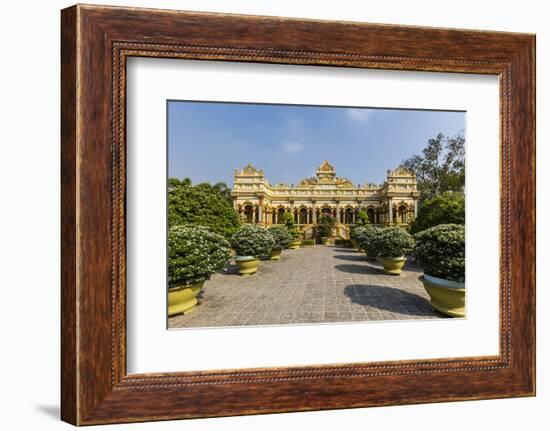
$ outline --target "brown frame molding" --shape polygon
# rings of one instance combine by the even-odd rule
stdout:
[[[535,395],[535,35],[235,15],[78,5],[62,10],[61,43],[62,52],[61,135],[62,240],[61,419],[76,425],[330,409]],[[125,136],[126,58],[136,56],[408,70],[492,74],[500,76],[501,134],[501,210],[500,355],[493,357],[473,357],[318,366],[127,375],[125,343]]]

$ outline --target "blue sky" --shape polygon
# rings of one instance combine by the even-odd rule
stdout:
[[[191,178],[193,183],[222,181],[232,186],[234,169],[241,168],[250,163],[258,168],[262,168],[271,184],[282,182],[294,184],[307,177],[314,176],[316,168],[326,159],[336,168],[337,176],[349,178],[354,184],[369,182],[382,183],[385,179],[387,169],[394,169],[405,159],[422,150],[429,139],[441,133],[452,137],[465,129],[465,112],[353,108],[285,105],[168,101],[168,165],[169,177]]]

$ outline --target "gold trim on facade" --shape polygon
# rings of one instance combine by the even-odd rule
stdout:
[[[403,167],[387,171],[387,180],[381,185],[370,183],[355,186],[349,179],[337,177],[335,168],[326,160],[318,168],[314,177],[304,179],[296,185],[280,183],[272,185],[265,178],[263,169],[257,169],[249,164],[242,169],[235,169],[233,188],[231,193],[234,207],[244,222],[266,225],[279,224],[282,213],[287,212],[292,214],[296,223],[301,226],[301,230],[316,224],[320,217],[325,214],[333,216],[344,231],[348,230],[350,225],[355,224],[358,211],[363,210],[368,216],[371,223],[381,225],[399,224],[408,226],[416,218],[419,193],[415,174]],[[341,236],[346,237],[345,232]]]

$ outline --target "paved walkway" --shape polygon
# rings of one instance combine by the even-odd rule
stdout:
[[[400,276],[383,275],[379,262],[367,262],[364,254],[350,249],[318,245],[312,247],[284,251],[281,261],[262,261],[256,274],[246,277],[239,276],[234,265],[223,273],[215,274],[206,282],[199,298],[199,304],[190,314],[175,316],[169,319],[169,328],[291,324],[333,322],[396,320],[442,318],[443,316],[433,311],[429,303],[429,299],[418,277],[422,272],[409,261]]]

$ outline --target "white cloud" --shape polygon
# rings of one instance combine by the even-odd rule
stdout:
[[[350,108],[346,110],[348,117],[348,118],[353,121],[362,122],[367,122],[371,114],[371,110],[363,108]]]
[[[293,154],[298,152],[302,150],[303,146],[301,143],[293,141],[289,142],[287,142],[283,144],[283,150],[287,153]]]

